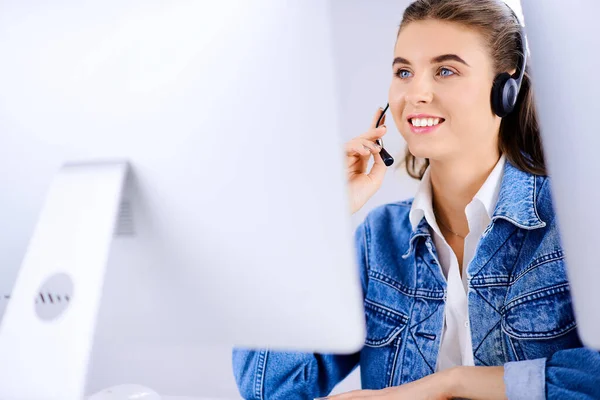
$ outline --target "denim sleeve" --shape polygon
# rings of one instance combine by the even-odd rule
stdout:
[[[506,391],[506,396],[508,400],[545,400],[545,370],[546,358],[539,359],[511,362],[504,364],[504,380]]]
[[[348,355],[324,354],[274,351],[265,349],[255,350],[235,348],[232,355],[232,363],[235,379],[242,397],[247,400],[278,400],[311,399],[326,396],[332,391],[334,387],[355,369],[359,362],[360,352]],[[367,254],[368,232],[366,219],[356,230],[354,236],[356,248],[357,261],[364,297],[367,285]]]
[[[546,362],[546,395],[548,400],[595,400],[600,399],[600,353],[594,350],[587,348],[577,348],[558,351]]]
[[[551,357],[525,361],[509,362],[504,365],[504,378],[507,400],[594,400],[600,399],[600,353],[587,348],[577,348],[557,351]]]

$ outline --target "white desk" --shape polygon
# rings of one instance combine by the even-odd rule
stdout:
[[[219,398],[221,399],[213,398],[209,398],[191,397],[171,396],[162,396],[162,399],[165,400],[226,400],[228,399]]]

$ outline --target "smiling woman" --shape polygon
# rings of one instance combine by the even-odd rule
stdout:
[[[362,351],[348,355],[235,350],[233,355],[234,371],[242,394],[249,399],[304,399],[326,395],[359,364],[363,391],[347,393],[330,399],[416,400],[457,398],[527,400],[600,398],[600,353],[582,347],[574,316],[564,256],[543,155],[527,65],[526,41],[517,16],[500,0],[416,0],[405,10],[395,43],[388,100],[390,113],[407,144],[407,171],[420,181],[415,198],[374,208],[356,230],[355,243],[363,289],[367,336]],[[385,134],[385,125],[377,128],[373,122],[370,130],[346,144],[349,191],[355,212],[380,188],[386,169],[373,142]],[[366,171],[371,154],[376,157],[372,168]],[[380,118],[382,110],[375,112],[374,122]]]
[[[505,71],[513,73],[520,64],[526,50],[522,44],[518,34],[519,25],[498,26],[497,21],[490,20],[484,4],[476,4],[469,10],[456,11],[453,4],[441,4],[436,7],[429,7],[423,2],[415,2],[406,10],[399,32],[395,52],[404,51],[403,55],[397,54],[392,65],[394,77],[390,90],[390,97],[401,98],[407,90],[415,90],[414,85],[423,83],[424,76],[415,83],[414,68],[421,68],[419,74],[427,73],[438,79],[432,79],[437,97],[436,107],[445,107],[448,103],[452,103],[452,110],[445,110],[451,114],[459,111],[464,117],[455,116],[448,123],[453,133],[479,131],[471,128],[498,122],[493,120],[493,102],[488,101],[493,78]],[[481,138],[489,142],[479,141],[482,147],[490,148],[489,140],[497,141],[498,148],[513,164],[530,173],[545,175],[545,166],[529,74],[525,68],[522,80],[516,110],[501,120],[498,129],[487,129],[493,137]],[[406,170],[410,176],[421,180],[430,160],[419,148],[424,146],[430,150],[430,143],[412,138],[408,133],[422,133],[414,128],[414,124],[408,124],[402,119],[399,126],[408,144],[405,157]],[[460,141],[465,140],[473,143],[473,137],[448,137],[445,146],[452,146],[452,141],[464,150],[468,148]],[[422,35],[429,35],[431,44],[425,48],[415,48],[414,44],[424,39]],[[408,57],[409,53],[417,57],[431,57],[425,60],[415,59],[412,65]],[[453,48],[457,53],[435,55]],[[417,87],[417,90],[426,90],[430,88]],[[453,13],[452,19],[444,18]],[[465,113],[466,109],[476,112]],[[470,147],[470,151],[480,150]],[[497,32],[494,36],[489,32]]]

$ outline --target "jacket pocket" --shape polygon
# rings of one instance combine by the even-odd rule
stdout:
[[[374,348],[383,347],[391,344],[406,327],[408,322],[408,316],[366,298],[364,303],[366,320],[366,325],[367,331],[365,345]]]
[[[529,293],[512,300],[504,307],[502,321],[502,329],[506,334],[515,339],[536,339],[540,340],[557,338],[568,333],[576,328],[576,323],[573,312],[568,283],[563,283]]]

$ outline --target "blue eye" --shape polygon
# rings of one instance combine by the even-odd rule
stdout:
[[[402,79],[405,79],[409,77],[411,73],[407,70],[405,69],[399,69],[396,73],[395,75]]]
[[[443,66],[440,70],[440,75],[444,77],[450,76],[455,74],[454,73],[454,72],[447,68],[443,68]]]

